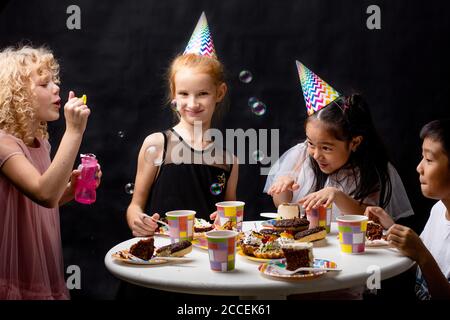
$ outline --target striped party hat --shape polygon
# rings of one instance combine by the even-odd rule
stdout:
[[[214,46],[213,41],[209,29],[205,13],[202,12],[197,24],[187,46],[183,54],[192,53],[211,57],[217,59],[217,57]]]
[[[296,61],[297,68],[299,75],[305,101],[308,116],[320,110],[339,97],[340,95],[337,91],[301,63],[298,61]]]

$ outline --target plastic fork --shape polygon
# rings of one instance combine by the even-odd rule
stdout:
[[[291,271],[284,268],[283,268],[276,266],[276,267],[280,273],[287,275],[292,275],[302,271],[313,271],[311,272],[318,271],[332,271],[337,272],[342,271],[342,269],[332,268],[323,268],[305,267],[301,267]]]

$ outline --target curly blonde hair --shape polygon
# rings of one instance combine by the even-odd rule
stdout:
[[[48,139],[47,123],[43,121],[40,124],[37,131],[33,133],[31,126],[35,117],[35,108],[33,94],[31,88],[31,73],[34,71],[40,76],[50,75],[55,83],[59,83],[59,65],[50,50],[44,47],[35,48],[28,46],[22,46],[17,48],[9,47],[0,52],[0,129],[22,140],[27,145],[32,145],[34,141],[35,135],[44,139]]]

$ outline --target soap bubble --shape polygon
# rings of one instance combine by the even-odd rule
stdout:
[[[132,183],[127,183],[125,186],[125,192],[130,195],[132,195],[134,192],[134,184]]]
[[[218,183],[213,183],[210,188],[210,192],[214,195],[219,195],[222,191],[222,185]]]
[[[250,71],[246,70],[242,70],[239,74],[239,78],[241,82],[246,83],[248,83],[252,81],[252,75]]]
[[[120,138],[124,138],[125,135],[124,131],[118,131],[118,137]]]
[[[266,111],[266,106],[263,102],[259,101],[256,101],[251,107],[253,113],[259,116],[264,115]]]
[[[250,97],[248,101],[248,106],[252,107],[253,105],[254,104],[259,101],[256,97]]]
[[[255,150],[252,155],[254,160],[255,159],[258,162],[262,161],[265,157],[263,152],[259,150]]]
[[[161,165],[163,161],[162,158],[163,154],[163,150],[162,147],[155,145],[151,145],[146,149],[144,157],[145,161],[146,161],[156,166],[157,166]]]

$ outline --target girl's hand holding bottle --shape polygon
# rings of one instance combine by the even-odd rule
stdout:
[[[78,179],[81,174],[81,168],[72,171],[71,175],[70,180],[67,186],[66,192],[70,197],[72,200],[75,196],[75,192],[77,184]],[[102,172],[100,164],[97,165],[97,170],[95,176],[96,183],[95,190],[96,188],[97,190],[101,183]]]

